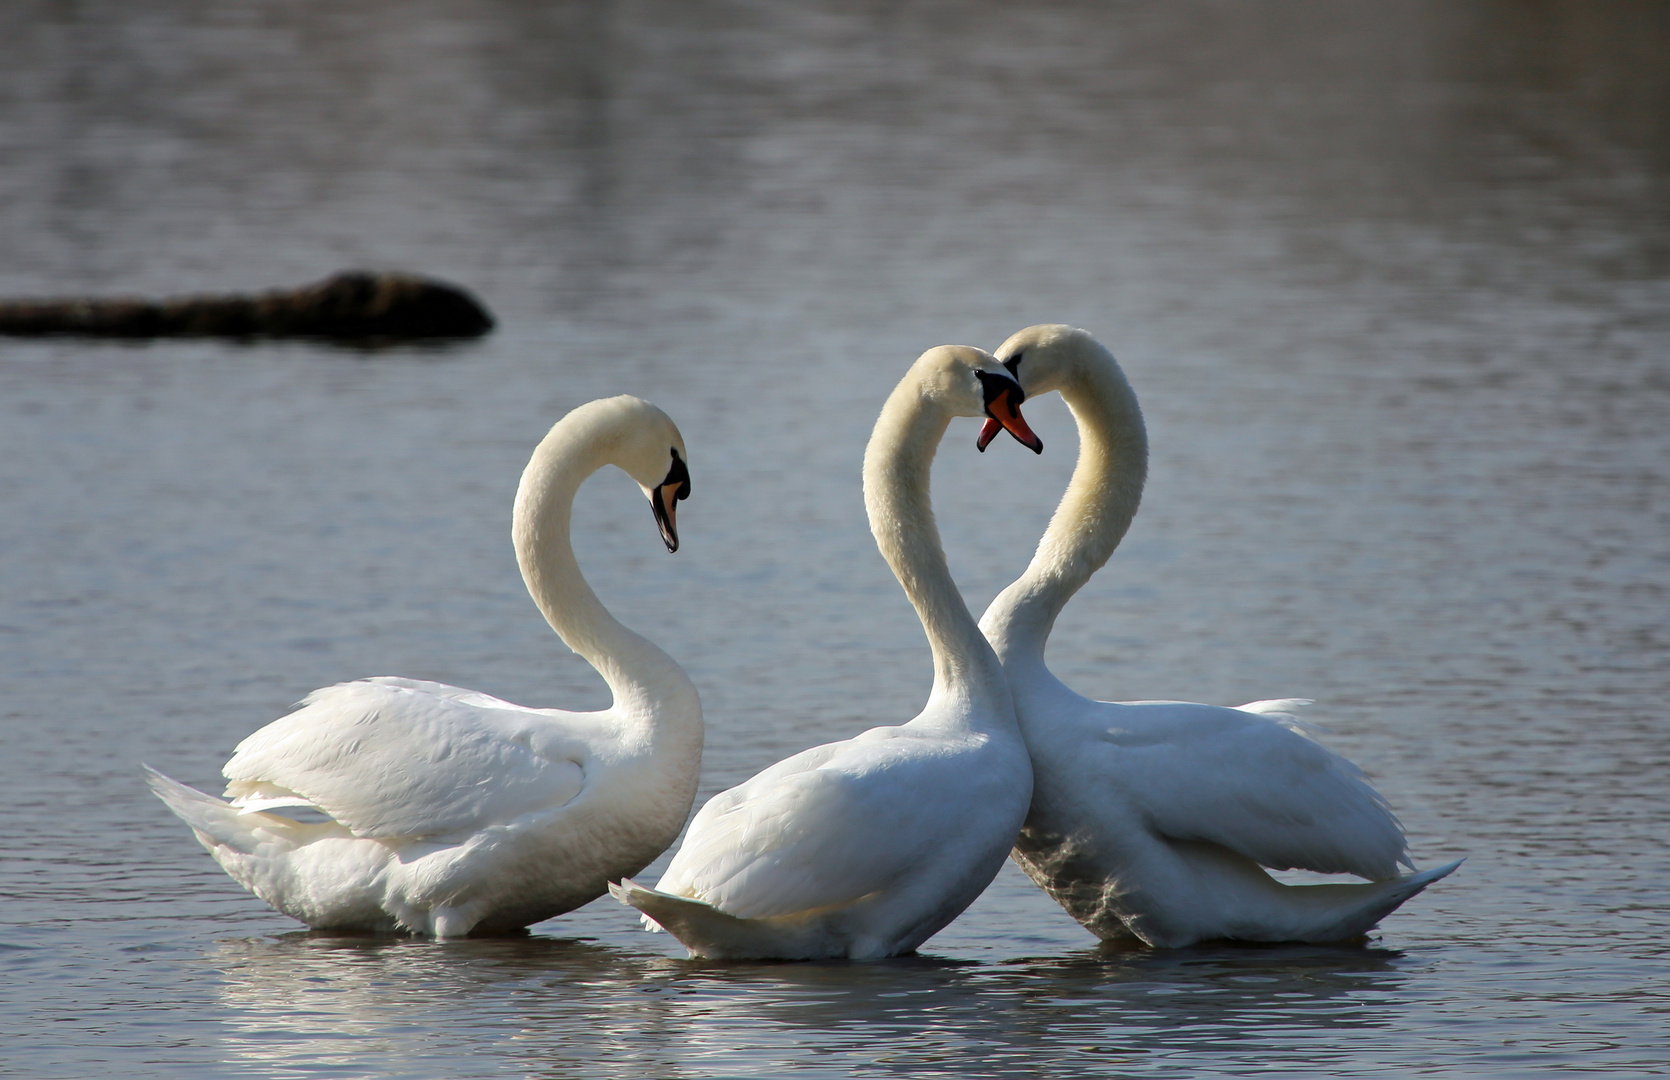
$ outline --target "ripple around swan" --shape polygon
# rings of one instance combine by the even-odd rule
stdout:
[[[1662,1073],[1670,938],[1666,711],[1670,456],[1670,61],[1660,0],[1274,6],[1183,0],[1162,4],[503,3],[426,0],[406,5],[84,1],[0,4],[0,296],[260,290],[355,264],[415,268],[466,284],[502,318],[494,336],[456,347],[347,352],[316,343],[0,341],[0,898],[0,1066],[31,1077],[1010,1077]],[[887,389],[923,348],[950,340],[985,345],[1044,319],[1082,324],[1111,346],[1141,396],[1153,443],[1151,481],[1131,536],[1056,626],[1049,662],[1074,687],[1099,697],[1239,702],[1303,694],[1329,745],[1362,765],[1402,818],[1424,867],[1466,855],[1464,868],[1389,918],[1368,947],[1106,952],[1012,870],[916,958],[862,965],[697,965],[605,901],[516,940],[445,943],[308,936],[230,883],[142,787],[141,760],[207,789],[236,742],[320,685],[380,672],[466,685],[518,702],[602,706],[596,678],[554,644],[523,590],[506,535],[515,481],[537,437],[578,402],[628,391],[667,408],[687,437],[694,490],[669,557],[636,495],[594,483],[576,501],[578,557],[606,604],[687,666],[708,710],[704,795],[787,755],[918,707],[929,670],[919,627],[869,539],[856,479],[863,442]],[[1025,406],[1047,449],[1039,459],[954,425],[934,472],[935,503],[954,573],[976,611],[1021,569],[1073,464],[1072,420],[1048,397]]]
[[[1282,1042],[1384,1028],[1401,982],[1400,953],[1379,949],[1215,950],[1181,958],[1080,951],[1061,957],[980,965],[919,958],[872,964],[722,965],[649,958],[585,941],[464,942],[460,947],[290,936],[222,941],[211,959],[222,972],[223,1043],[236,1058],[265,1062],[276,1043],[321,1063],[368,1052],[359,1037],[380,1039],[380,1050],[420,1071],[451,1053],[481,1052],[483,997],[494,999],[514,1040],[494,1051],[529,1066],[553,1054],[648,1075],[712,1076],[760,1069],[762,1056],[779,1064],[861,1063],[884,1076],[974,1065],[993,1075],[1020,1075],[1063,1048],[1094,1062],[1245,1054],[1248,1040]],[[1382,1008],[1363,1007],[1364,993],[1383,999]],[[871,1058],[879,1042],[893,1051]]]

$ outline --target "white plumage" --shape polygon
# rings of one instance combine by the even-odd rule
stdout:
[[[1406,857],[1404,836],[1385,803],[1356,766],[1311,740],[1290,710],[1310,704],[1305,698],[1255,702],[1235,708],[1176,702],[1091,703],[1107,707],[1078,714],[1094,718],[1095,729],[1077,746],[1095,762],[1095,770],[1140,808],[1151,829],[1175,840],[1206,842],[1226,847],[1269,867],[1382,878],[1393,876]]]
[[[583,405],[557,423],[535,451],[518,490],[512,536],[529,590],[559,636],[602,673],[616,698],[610,708],[592,714],[525,708],[471,690],[404,678],[374,678],[316,690],[293,712],[245,738],[225,767],[226,802],[149,770],[152,789],[185,821],[230,876],[280,910],[317,928],[371,931],[403,930],[440,936],[513,930],[572,909],[603,894],[610,880],[641,870],[674,840],[693,802],[702,745],[701,711],[694,687],[672,658],[610,617],[580,576],[568,538],[573,497],[583,479],[606,464],[617,464],[637,481],[651,500],[669,549],[676,548],[675,504],[689,491],[682,438],[664,412],[635,398],[621,397]],[[325,817],[311,823],[277,812],[298,809]]]
[[[1412,895],[1460,864],[1398,878],[1398,864],[1409,865],[1403,829],[1357,767],[1311,740],[1290,712],[1304,700],[1259,701],[1237,709],[1178,702],[1098,702],[1082,697],[1057,680],[1044,663],[1044,648],[1056,618],[1072,595],[1108,560],[1135,515],[1146,472],[1146,435],[1137,401],[1112,355],[1083,330],[1044,324],[1013,335],[997,352],[1032,396],[1059,390],[1081,429],[1081,454],[1071,482],[1026,572],[994,600],[980,622],[1005,667],[1036,774],[1032,807],[1014,850],[1015,861],[1080,922],[1104,939],[1131,936],[1155,946],[1182,946],[1209,939],[1334,941],[1360,936]],[[1359,875],[1368,883],[1289,886],[1273,880],[1261,867]]]
[[[302,806],[322,811],[354,835],[367,838],[462,837],[499,822],[567,804],[581,792],[592,754],[583,733],[585,715],[532,710],[439,683],[384,677],[336,685],[312,692],[299,710],[259,730],[241,743],[222,771],[229,782],[225,794],[241,812]]]
[[[705,803],[662,882],[740,919],[768,919],[853,903],[888,890],[931,867],[949,868],[978,858],[993,836],[1011,825],[1017,768],[988,768],[983,759],[996,756],[990,736],[954,731],[962,718],[933,708],[905,726],[871,729],[848,741],[811,748],[775,765]],[[945,826],[953,809],[961,813],[957,835],[950,835]]]
[[[995,877],[1023,819],[1030,792],[1030,768],[1001,669],[950,579],[928,502],[928,475],[934,452],[953,415],[993,415],[1022,437],[1031,437],[1018,413],[1019,387],[986,353],[947,346],[924,354],[888,399],[864,458],[865,500],[878,544],[917,610],[934,653],[936,683],[920,715],[902,726],[874,728],[851,739],[809,749],[712,798],[697,814],[662,880],[653,890],[626,880],[611,891],[679,938],[697,956],[750,958],[882,957],[911,951],[958,915]]]

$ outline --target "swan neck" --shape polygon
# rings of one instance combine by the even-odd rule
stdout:
[[[981,622],[1006,667],[1030,662],[1042,666],[1044,647],[1058,615],[1074,594],[1105,564],[1126,533],[1138,509],[1146,477],[1147,449],[1145,426],[1135,394],[1111,355],[1095,343],[1086,343],[1085,362],[1077,365],[1059,389],[1079,428],[1080,450],[1074,473],[1027,570],[992,602]]]
[[[950,421],[949,413],[933,404],[911,379],[897,388],[884,407],[866,451],[864,465],[864,495],[871,528],[879,548],[919,616],[932,651],[935,676],[933,697],[954,696],[975,704],[974,710],[957,710],[964,716],[1013,716],[1006,680],[989,644],[979,630],[949,572],[930,502],[930,474],[933,457]]]
[[[695,688],[677,662],[649,640],[620,623],[603,605],[582,576],[570,542],[573,499],[584,480],[611,461],[589,439],[555,428],[537,448],[522,477],[516,499],[512,532],[516,557],[529,593],[550,625],[566,645],[596,669],[610,688],[615,713],[648,722],[671,716],[701,715]]]

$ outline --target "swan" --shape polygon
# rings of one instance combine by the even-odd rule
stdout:
[[[1025,573],[995,598],[979,622],[1007,673],[1036,776],[1032,806],[1011,855],[1027,874],[1084,926],[1105,940],[1137,938],[1153,947],[1181,947],[1207,940],[1334,942],[1360,937],[1405,901],[1460,863],[1398,877],[1398,864],[1413,868],[1400,824],[1357,767],[1302,735],[1290,711],[1307,700],[1260,701],[1236,708],[1177,702],[1099,702],[1080,696],[1057,679],[1044,663],[1045,644],[1060,610],[1113,553],[1135,515],[1145,481],[1147,442],[1137,400],[1114,357],[1087,332],[1064,325],[1037,325],[1013,334],[994,355],[1018,376],[1028,397],[1060,391],[1081,431],[1081,451],[1072,479]],[[1262,867],[1355,874],[1368,883],[1287,885],[1272,879]],[[982,451],[997,432],[988,421],[977,444]]]
[[[931,459],[953,416],[989,416],[1026,444],[1042,449],[1016,408],[1024,396],[1018,383],[982,349],[944,345],[923,354],[887,399],[863,459],[864,492],[872,533],[920,617],[933,654],[934,682],[927,704],[913,720],[797,753],[705,803],[656,888],[622,880],[610,892],[677,937],[695,957],[749,959],[879,958],[910,952],[963,911],[998,873],[1024,817],[1031,793],[1031,770],[1002,671],[950,576],[928,500]]]
[[[292,712],[241,741],[224,770],[228,803],[148,769],[150,785],[232,878],[277,909],[318,929],[414,933],[442,937],[509,932],[570,910],[602,895],[609,881],[642,870],[675,840],[695,799],[703,737],[701,706],[693,682],[670,656],[614,619],[583,580],[570,543],[571,504],[582,481],[606,464],[617,465],[644,488],[668,552],[677,550],[676,503],[690,494],[685,445],[671,418],[649,402],[622,396],[583,404],[558,421],[535,449],[516,492],[511,535],[525,584],[554,631],[601,674],[614,696],[610,708],[586,713],[522,707],[468,689],[396,677],[371,678],[315,690]],[[303,821],[276,811],[298,808],[324,820]]]

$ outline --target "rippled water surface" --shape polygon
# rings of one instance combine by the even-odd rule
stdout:
[[[502,320],[479,344],[356,351],[309,344],[0,342],[0,655],[3,659],[0,1068],[22,1076],[777,1077],[1654,1074],[1670,1071],[1666,670],[1670,670],[1670,11],[1664,3],[566,3],[442,0],[319,4],[18,0],[0,11],[0,294],[169,293],[301,283],[347,265],[408,267],[472,286]],[[373,673],[441,679],[535,705],[601,706],[602,684],[548,632],[523,591],[508,544],[509,503],[525,456],[551,422],[590,397],[633,391],[667,407],[686,432],[695,484],[677,556],[663,554],[639,495],[605,474],[583,491],[576,517],[582,562],[607,604],[678,657],[699,683],[709,718],[704,794],[808,745],[913,715],[930,682],[921,630],[867,536],[858,486],[859,453],[880,401],[917,352],[943,341],[995,344],[1038,320],[1088,326],[1119,354],[1148,411],[1155,456],[1144,509],[1122,550],[1061,619],[1050,658],[1086,694],[1230,702],[1299,695],[1399,810],[1422,865],[1467,855],[1464,868],[1390,918],[1367,946],[1106,952],[1013,870],[917,957],[874,964],[693,964],[607,899],[506,942],[312,937],[230,883],[140,782],[141,760],[209,788],[234,743],[314,687]],[[976,611],[1023,567],[1073,462],[1071,419],[1055,398],[1027,404],[1048,453],[972,452],[975,425],[954,427],[934,473],[940,520],[960,583]]]

